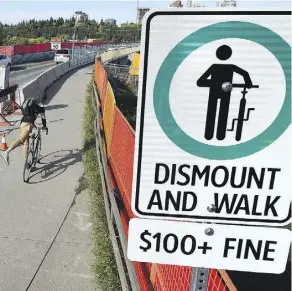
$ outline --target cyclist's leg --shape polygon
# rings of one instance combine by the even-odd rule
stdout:
[[[205,139],[210,140],[213,138],[214,134],[215,125],[216,119],[216,114],[218,99],[210,93],[209,97],[207,113],[206,119],[205,132]]]
[[[22,143],[22,138],[20,138],[24,135],[25,127],[25,123],[22,123],[20,126],[20,134],[19,138],[18,138],[12,142],[8,149],[7,149],[6,153],[8,154],[17,147],[21,145],[22,145],[23,141]]]
[[[30,134],[33,128],[33,125],[29,123],[22,123],[20,127],[20,134],[19,138],[12,142],[12,143],[8,149],[7,149],[6,153],[8,154],[17,147],[23,144],[24,144],[24,142],[28,140]]]
[[[225,97],[221,99],[220,107],[219,112],[218,120],[217,133],[217,139],[220,140],[224,140],[226,136],[228,119],[229,110],[230,102],[230,96],[225,96]]]
[[[28,155],[29,143],[29,139],[28,138],[24,141],[23,154],[24,158],[26,159]]]
[[[24,144],[23,150],[23,154],[25,159],[27,158],[29,149],[29,135],[32,131],[33,130],[33,126],[32,124],[28,124],[26,127],[26,129],[23,135],[23,146]]]
[[[19,138],[18,138],[12,142],[10,146],[6,151],[1,154],[4,159],[8,165],[9,163],[9,153],[17,147],[23,144],[23,139],[26,134],[26,123],[21,123],[20,128],[20,134]]]

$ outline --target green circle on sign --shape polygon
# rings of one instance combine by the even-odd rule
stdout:
[[[202,28],[188,36],[175,46],[173,50],[167,56],[160,68],[155,82],[153,95],[155,114],[162,129],[172,142],[185,151],[193,155],[204,158],[215,160],[228,160],[240,158],[250,155],[263,149],[275,141],[284,133],[291,123],[291,47],[286,41],[277,34],[269,29],[256,24],[246,22],[232,21],[219,23]],[[281,65],[285,75],[286,83],[286,93],[284,102],[280,112],[271,125],[263,133],[248,141],[240,144],[229,146],[215,146],[206,144],[196,140],[185,133],[179,126],[175,120],[171,111],[169,99],[170,88],[173,77],[177,69],[188,55],[197,49],[206,44],[213,41],[225,39],[226,38],[236,38],[249,40],[259,44],[269,50],[277,59]]]

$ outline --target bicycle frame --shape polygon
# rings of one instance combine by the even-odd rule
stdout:
[[[41,133],[42,129],[38,127],[35,126],[33,127],[37,129],[37,133],[31,133],[29,136],[29,146],[27,158],[26,158],[24,167],[23,176],[23,180],[26,184],[29,179],[30,174],[31,170],[36,164],[39,160],[39,158],[41,150],[41,146],[42,138]],[[28,175],[25,174],[29,173],[28,174]]]
[[[254,108],[248,108],[247,113],[245,118],[246,108],[246,94],[248,93],[247,88],[248,87],[244,84],[232,84],[231,89],[232,91],[232,88],[242,88],[243,90],[242,92],[241,90],[242,96],[242,97],[240,101],[238,116],[237,118],[233,119],[231,129],[226,130],[229,131],[233,131],[234,129],[235,123],[237,120],[236,134],[236,138],[235,136],[236,141],[240,141],[242,136],[243,126],[244,122],[248,121],[249,120],[250,112],[256,109]],[[259,86],[258,85],[254,85],[249,89],[254,88],[259,88]]]
[[[29,142],[29,150],[33,150],[31,151],[35,152],[35,145],[37,145],[37,141],[40,140],[41,140],[41,129],[36,127],[33,128],[37,128],[37,133],[35,133],[29,137],[29,140],[32,142]]]
[[[39,144],[41,145],[41,130],[42,129],[35,126],[33,127],[37,129],[37,133],[33,133],[30,137],[29,151],[28,153],[32,152],[32,162],[33,166],[35,166],[39,157],[39,151],[42,150],[38,148]]]

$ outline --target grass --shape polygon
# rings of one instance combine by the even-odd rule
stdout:
[[[83,160],[85,172],[86,186],[89,192],[90,199],[89,204],[91,219],[93,225],[92,229],[93,245],[93,253],[94,257],[92,265],[92,270],[94,274],[99,290],[114,291],[121,290],[120,282],[116,265],[108,228],[102,190],[100,175],[98,165],[93,122],[96,117],[92,99],[92,82],[88,86],[85,98],[83,124]]]

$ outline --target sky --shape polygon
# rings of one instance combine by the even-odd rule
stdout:
[[[109,0],[105,1],[100,0],[82,1],[76,1],[72,0],[64,1],[55,0],[51,1],[27,1],[23,0],[11,1],[0,0],[1,13],[0,16],[0,22],[5,23],[16,23],[23,20],[36,19],[46,19],[52,17],[56,18],[59,17],[68,18],[73,16],[74,12],[80,10],[88,14],[90,19],[95,19],[99,21],[102,19],[112,18],[116,19],[118,24],[128,22],[135,22],[137,2],[135,0],[129,1],[118,0],[114,1]],[[291,9],[291,4],[290,0],[281,1],[267,0],[256,1],[250,0],[237,0],[238,8],[266,8]],[[139,6],[154,8],[167,8],[172,1],[146,1],[140,0]],[[197,0],[193,0],[193,4],[195,3],[203,5],[207,7],[215,7],[216,1]],[[184,5],[187,1],[182,1]]]

